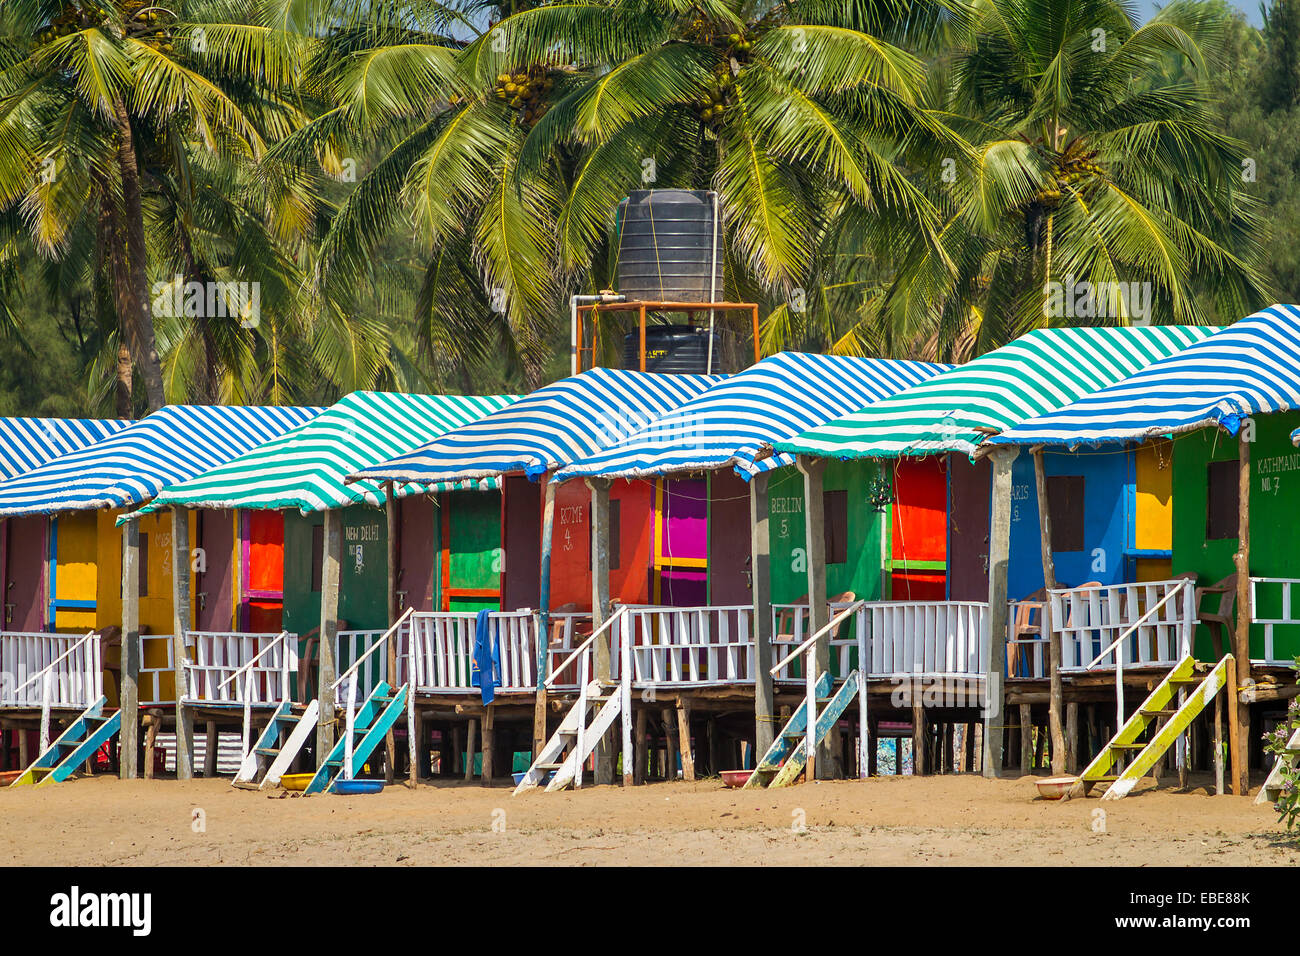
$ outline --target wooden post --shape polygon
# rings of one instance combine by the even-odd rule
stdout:
[[[217,775],[219,743],[219,736],[216,722],[210,720],[205,723],[205,742],[204,777],[210,779]]]
[[[983,721],[983,776],[996,777],[1000,774],[1003,758],[1003,729],[1005,654],[1008,631],[1008,571],[1010,540],[1012,464],[1019,453],[1019,447],[1012,445],[994,447],[989,454],[992,460],[992,477],[989,549],[989,626],[986,643],[986,658],[984,663],[985,693]]]
[[[678,740],[682,767],[683,781],[688,782],[695,782],[695,769],[690,722],[690,703],[684,697],[678,696],[676,703],[676,709],[678,729]]]
[[[1213,764],[1215,776],[1215,795],[1223,795],[1225,791],[1225,766],[1223,750],[1224,699],[1225,693],[1216,694],[1213,719],[1214,723],[1212,736],[1213,756]],[[1228,685],[1225,689],[1227,697],[1235,694],[1235,688]]]
[[[639,369],[642,373],[646,371],[646,339],[647,309],[643,302],[639,307]]]
[[[398,567],[400,553],[398,533],[399,524],[398,505],[394,492],[395,483],[389,480],[385,485],[388,621],[389,628],[396,623],[401,611],[397,590],[399,572]],[[395,730],[390,726],[385,736],[385,780],[389,785],[394,781],[396,758]],[[387,668],[390,686],[397,687],[398,636],[394,635],[387,642]],[[408,694],[415,694],[412,674],[412,684],[408,689]]]
[[[323,765],[335,743],[335,728],[336,692],[333,686],[336,679],[335,647],[338,630],[339,593],[342,550],[341,517],[336,509],[324,511],[321,601],[321,620],[318,642],[318,685],[319,719],[316,737],[316,752],[317,770]]]
[[[483,758],[482,762],[481,781],[482,785],[490,787],[494,774],[495,726],[495,706],[489,703],[485,708],[482,729],[482,750]]]
[[[545,681],[549,668],[548,652],[550,628],[551,562],[556,488],[553,479],[553,472],[548,472],[545,478],[541,536],[541,554],[539,592],[539,617],[535,666],[537,674],[533,728],[532,752],[535,760],[547,741],[547,693]]]
[[[171,509],[173,548],[172,568],[173,590],[173,625],[172,648],[175,695],[175,718],[176,726],[175,747],[177,780],[187,780],[193,778],[193,716],[182,700],[186,686],[185,655],[185,635],[191,625],[190,552],[188,510],[174,505]]]
[[[476,738],[478,727],[478,718],[469,718],[466,737],[466,746],[464,754],[464,779],[468,781],[472,780],[476,745]]]
[[[662,722],[667,744],[665,751],[665,779],[671,781],[676,779],[677,754],[679,750],[677,725],[673,710],[665,707],[662,711]]]
[[[138,776],[139,692],[138,686],[141,649],[139,626],[139,519],[131,519],[124,524],[122,532],[122,622],[120,707],[121,711],[120,750],[120,779],[133,779]]]
[[[1070,760],[1069,753],[1071,746],[1067,741],[1062,727],[1063,683],[1060,669],[1062,656],[1061,637],[1054,627],[1052,617],[1052,604],[1050,594],[1043,612],[1048,634],[1049,668],[1050,683],[1049,718],[1052,757],[1051,764],[1053,775],[1063,775]],[[1050,591],[1058,588],[1051,542],[1052,533],[1047,480],[1042,447],[1032,449],[1036,483],[1044,586]]]
[[[611,480],[604,478],[588,478],[586,482],[591,491],[592,577],[593,594],[592,611],[593,628],[599,628],[608,618],[611,612],[609,577],[610,558],[609,495]],[[593,645],[594,659],[593,678],[607,686],[612,680],[611,655],[612,635],[608,629]],[[596,748],[595,783],[599,785],[613,784],[614,774],[614,750],[608,733],[601,738]]]
[[[1252,675],[1249,641],[1250,622],[1252,618],[1250,576],[1250,443],[1246,436],[1254,429],[1247,424],[1242,427],[1239,434],[1239,468],[1238,549],[1234,557],[1237,578],[1236,617],[1233,646],[1237,681],[1231,688],[1235,700],[1241,682]],[[1247,705],[1234,707],[1232,734],[1237,744],[1232,760],[1233,793],[1244,796],[1249,791],[1250,712]]]
[[[1079,704],[1076,700],[1066,703],[1066,760],[1065,773],[1070,774],[1078,774],[1080,765],[1078,757],[1079,725]],[[1055,774],[1055,759],[1053,765]]]
[[[800,454],[797,459],[797,467],[804,477],[807,576],[809,608],[809,637],[828,623],[823,482],[826,460]],[[827,779],[839,776],[837,747],[838,735],[832,732],[827,740],[817,748],[813,779]],[[818,640],[815,653],[817,676],[830,670],[830,633]],[[817,777],[817,767],[822,767],[821,776]]]
[[[927,773],[926,749],[926,722],[924,706],[920,694],[913,693],[911,702],[912,710],[912,733],[913,775],[922,776]]]
[[[633,779],[634,785],[642,785],[645,781],[647,762],[647,710],[643,707],[636,711],[635,720],[634,762]]]
[[[1228,661],[1227,671],[1228,709],[1228,739],[1229,761],[1232,794],[1242,797],[1248,793],[1248,780],[1243,780],[1241,769],[1247,752],[1248,741],[1237,732],[1240,718],[1240,711],[1244,709],[1239,700],[1239,681],[1237,677],[1237,661],[1235,657]]]
[[[770,671],[772,664],[772,626],[770,558],[769,473],[764,472],[753,477],[749,484],[750,497],[752,598],[754,611],[753,636],[755,651],[755,738],[756,760],[768,751],[775,739],[774,681]]]

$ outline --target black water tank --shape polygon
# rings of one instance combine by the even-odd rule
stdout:
[[[686,325],[649,325],[646,331],[646,371],[667,374],[705,374],[708,368],[709,334],[707,329]],[[639,330],[625,335],[623,368],[633,370],[639,369]],[[716,371],[721,365],[722,336],[715,330],[714,339],[713,367]]]
[[[617,291],[631,301],[696,302],[719,301],[723,299],[721,229],[717,230],[717,242],[714,255],[709,251],[714,238],[714,198],[711,192],[664,189],[633,191],[619,206],[616,223],[617,273]],[[714,281],[710,281],[710,265],[714,267]]]

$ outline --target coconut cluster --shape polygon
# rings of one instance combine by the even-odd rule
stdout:
[[[547,67],[535,64],[526,68],[498,74],[492,91],[496,98],[505,102],[516,111],[518,123],[529,128],[538,121],[548,109],[547,96],[554,86],[554,80]]]
[[[151,42],[164,53],[173,53],[174,49],[170,32],[164,25],[165,20],[173,18],[173,14],[144,0],[125,0],[122,7],[126,35]],[[55,18],[48,25],[35,34],[36,41],[43,45],[90,27],[101,26],[112,22],[112,16],[107,8],[93,2],[80,5],[66,4]]]

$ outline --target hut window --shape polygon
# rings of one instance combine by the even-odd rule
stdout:
[[[1085,476],[1048,476],[1047,483],[1051,531],[1051,547],[1054,552],[1075,552],[1085,550],[1084,516]]]
[[[823,492],[825,553],[827,565],[846,563],[848,555],[847,540],[848,490],[833,490]]]
[[[1233,460],[1210,462],[1207,468],[1207,508],[1206,539],[1211,540],[1234,539],[1238,537],[1239,486],[1238,481],[1239,461]]]
[[[323,567],[323,554],[324,532],[323,525],[314,525],[312,529],[312,553],[310,583],[312,592],[320,592]]]

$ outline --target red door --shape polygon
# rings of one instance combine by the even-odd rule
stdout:
[[[255,633],[272,633],[281,630],[283,613],[284,543],[284,524],[282,512],[274,511],[245,511],[243,515],[244,586],[241,607],[241,625],[243,629]]]

